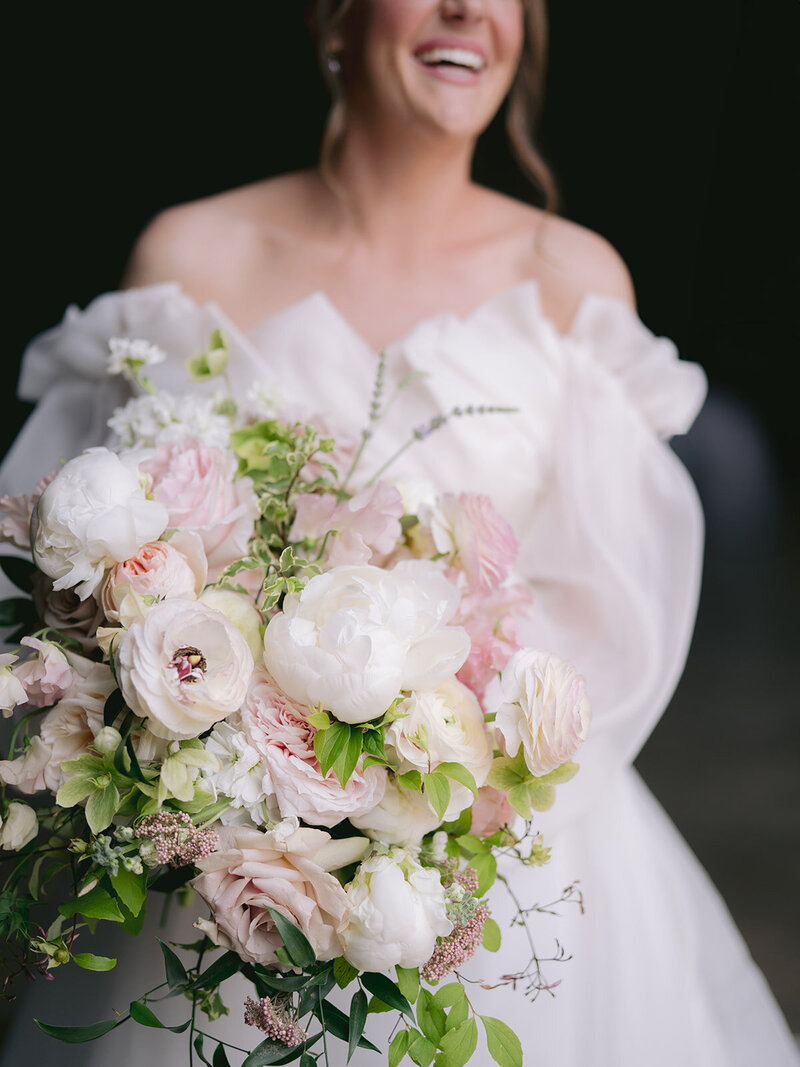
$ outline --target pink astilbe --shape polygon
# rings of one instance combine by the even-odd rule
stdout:
[[[307,1035],[285,1004],[266,996],[257,1001],[248,996],[245,1001],[244,1020],[247,1025],[255,1026],[272,1040],[289,1047],[294,1047],[305,1041]]]
[[[218,846],[218,835],[211,830],[195,828],[188,814],[184,812],[173,812],[163,811],[156,814],[145,816],[138,825],[136,833],[139,839],[150,841],[156,847],[159,863],[180,866],[192,864],[216,851]]]
[[[474,955],[481,943],[485,924],[490,915],[486,904],[481,903],[475,909],[471,917],[465,924],[455,926],[450,935],[439,940],[429,960],[420,970],[420,975],[426,982],[436,982],[449,973],[462,965]]]

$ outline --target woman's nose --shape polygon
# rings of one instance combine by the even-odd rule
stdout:
[[[440,7],[440,13],[443,19],[452,20],[471,20],[483,18],[485,12],[486,0],[441,0]]]

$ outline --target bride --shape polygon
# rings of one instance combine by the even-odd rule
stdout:
[[[633,760],[670,699],[687,653],[699,586],[703,523],[692,483],[664,440],[687,430],[702,402],[705,384],[699,367],[679,362],[670,341],[655,338],[637,318],[627,267],[604,239],[553,214],[521,204],[470,182],[474,143],[509,94],[508,130],[516,155],[553,206],[553,182],[527,136],[543,80],[546,30],[543,0],[331,0],[316,5],[320,53],[335,101],[318,168],[266,181],[165,212],[152,223],[133,250],[123,292],[102,297],[29,347],[20,389],[42,401],[3,469],[4,489],[23,489],[63,456],[99,441],[115,397],[102,379],[101,339],[115,332],[141,337],[167,319],[222,324],[236,340],[232,378],[242,392],[258,371],[270,370],[285,397],[324,412],[333,427],[357,433],[367,407],[377,351],[386,348],[388,374],[421,371],[396,406],[374,460],[431,413],[469,402],[512,405],[516,414],[453,421],[433,439],[407,452],[395,475],[491,494],[521,540],[520,565],[534,592],[536,610],[524,639],[569,657],[589,680],[594,727],[581,755],[582,771],[537,824],[554,855],[548,867],[508,875],[522,906],[555,900],[578,879],[584,907],[566,901],[558,917],[534,917],[539,955],[550,956],[557,937],[573,959],[543,964],[550,985],[532,1005],[522,993],[472,987],[481,1011],[507,1019],[522,1039],[528,1063],[540,1057],[552,1067],[721,1067],[796,1064],[798,1055],[776,1005],[710,881],[632,767]],[[65,1023],[104,1018],[141,992],[127,966],[107,976],[60,976],[12,1031],[2,1064],[10,1066],[37,1055],[43,1064],[183,1063],[184,1049],[157,1032],[118,1030],[94,1046],[57,1046],[33,1030],[30,1015]],[[498,956],[473,962],[476,978],[516,971],[523,962],[512,930]],[[121,943],[118,952],[146,973],[157,958]],[[242,1031],[236,997],[228,997],[233,1017],[220,1024],[232,1035]],[[180,360],[156,384],[181,384]]]

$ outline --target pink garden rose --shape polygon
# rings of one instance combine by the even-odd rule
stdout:
[[[189,437],[161,443],[141,468],[153,478],[152,495],[168,509],[170,526],[196,531],[201,537],[208,561],[210,581],[215,581],[227,565],[245,555],[258,513],[257,501],[250,478],[236,478],[237,462],[233,453],[210,446],[197,438]]]
[[[283,817],[296,816],[311,824],[329,827],[336,825],[349,816],[361,816],[375,807],[382,799],[386,786],[387,770],[376,765],[364,771],[358,766],[343,789],[332,770],[324,779],[313,746],[315,731],[300,708],[279,690],[264,671],[256,671],[241,712],[242,727],[249,742],[260,754],[270,777],[274,794]]]
[[[495,509],[489,497],[474,493],[463,493],[458,496],[450,494],[439,495],[434,506],[422,508],[420,517],[429,527],[437,551],[448,557],[450,565],[464,573],[469,590],[487,593],[497,588],[505,578],[518,553],[518,542],[509,524]]]
[[[505,792],[490,786],[482,786],[472,807],[472,820],[470,834],[483,838],[489,836],[509,824],[514,819],[514,814]]]
[[[340,883],[329,871],[362,858],[370,844],[363,837],[332,841],[324,831],[307,828],[296,829],[296,823],[285,832],[285,822],[266,834],[252,828],[215,826],[219,841],[217,851],[197,861],[200,874],[190,883],[211,908],[212,920],[199,920],[195,925],[220,947],[234,951],[247,961],[268,966],[279,965],[275,954],[282,942],[267,907],[273,907],[300,928],[310,942],[318,960],[329,960],[342,953],[339,933],[349,917],[348,899]]]
[[[206,582],[208,568],[202,541],[199,535],[192,531],[180,531],[168,541],[149,542],[142,546],[134,557],[117,564],[108,574],[100,598],[107,619],[119,622],[119,608],[128,587],[140,596],[152,596],[164,599],[174,597],[193,599],[198,596]]]
[[[20,642],[23,646],[33,649],[37,654],[19,663],[14,670],[15,675],[25,688],[28,703],[39,708],[52,706],[63,696],[76,680],[77,676],[64,653],[55,644],[32,637],[23,637]]]
[[[521,583],[510,586],[502,586],[487,594],[472,593],[463,598],[457,618],[470,637],[471,645],[468,659],[456,676],[475,693],[479,700],[484,701],[487,686],[505,666],[509,659],[521,646],[516,621],[530,612],[532,597],[529,587]]]
[[[392,485],[380,481],[348,500],[338,504],[332,494],[305,494],[298,499],[295,521],[290,532],[290,540],[322,539],[329,530],[337,532],[327,542],[324,559],[329,566],[373,564],[381,562],[395,547],[401,535],[400,519],[403,513],[403,503],[399,491]]]

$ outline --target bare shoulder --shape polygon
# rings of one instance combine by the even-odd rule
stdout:
[[[617,297],[635,308],[635,293],[630,273],[621,255],[605,237],[583,226],[562,217],[541,213],[534,249],[554,278],[561,277],[579,299],[588,293]]]
[[[236,284],[239,277],[264,256],[264,243],[279,242],[281,219],[296,214],[291,205],[303,196],[304,176],[302,172],[262,181],[166,209],[153,218],[138,239],[129,258],[123,280],[123,287],[143,286],[166,281],[177,281],[197,301],[224,298],[226,288]]]

